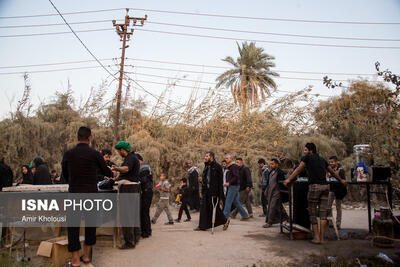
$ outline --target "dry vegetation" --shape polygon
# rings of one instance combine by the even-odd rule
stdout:
[[[186,175],[185,163],[186,159],[192,159],[196,165],[202,167],[204,152],[211,150],[215,152],[218,161],[222,160],[223,154],[229,152],[241,157],[251,168],[256,188],[254,195],[255,202],[259,199],[259,179],[257,161],[260,157],[267,158],[276,157],[287,162],[301,158],[304,142],[315,141],[322,156],[337,155],[341,158],[350,157],[349,148],[356,143],[365,142],[378,146],[387,139],[374,138],[383,131],[365,132],[361,127],[353,139],[346,139],[346,129],[355,130],[354,121],[348,121],[344,128],[337,132],[332,130],[332,108],[336,108],[334,115],[341,113],[341,97],[349,101],[356,99],[360,103],[353,95],[370,95],[377,90],[390,90],[382,84],[376,86],[363,81],[353,82],[352,89],[338,97],[320,103],[317,96],[310,94],[311,88],[306,88],[295,93],[270,98],[266,103],[245,113],[240,112],[229,93],[210,89],[205,95],[199,93],[199,89],[194,88],[186,105],[180,106],[168,97],[168,92],[173,86],[167,88],[153,108],[147,108],[145,100],[132,98],[129,91],[124,94],[120,131],[120,139],[128,140],[133,146],[149,163],[157,176],[162,171],[168,172],[173,185],[177,179]],[[16,173],[16,178],[20,177],[20,165],[28,163],[37,156],[43,157],[50,167],[60,171],[60,162],[64,151],[76,144],[76,132],[79,126],[86,125],[92,128],[94,137],[92,144],[95,149],[111,148],[112,140],[112,119],[113,103],[105,100],[106,88],[104,84],[96,89],[92,89],[90,96],[84,101],[73,99],[71,87],[65,92],[58,92],[53,100],[42,104],[34,111],[29,98],[30,88],[26,77],[27,84],[22,98],[16,111],[7,118],[0,122],[0,144],[6,163],[10,165]],[[374,116],[374,124],[368,129],[381,127],[379,121],[382,115]],[[121,162],[120,156],[114,155],[112,161]],[[378,152],[377,159],[383,158],[387,154]],[[387,157],[384,162],[396,162]],[[372,110],[367,109],[369,117]],[[289,163],[285,168],[292,168]],[[364,120],[359,125],[364,126]]]

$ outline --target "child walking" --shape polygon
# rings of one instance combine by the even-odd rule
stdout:
[[[156,188],[160,193],[160,199],[157,205],[157,208],[153,218],[152,219],[151,221],[154,225],[161,213],[165,210],[166,213],[169,221],[164,224],[169,225],[170,225],[174,224],[173,219],[173,218],[169,209],[169,204],[170,186],[168,180],[167,174],[165,173],[161,173],[160,177],[160,181],[156,187]]]
[[[180,186],[179,188],[180,190],[181,199],[180,197],[181,203],[181,205],[179,210],[178,217],[178,218],[174,221],[179,223],[181,220],[182,214],[184,210],[187,217],[187,219],[183,221],[188,222],[192,219],[191,218],[187,205],[188,207],[190,195],[189,189],[187,186],[187,179],[182,177]]]

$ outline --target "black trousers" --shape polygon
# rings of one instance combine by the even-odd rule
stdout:
[[[141,235],[146,237],[151,235],[152,233],[150,217],[150,209],[152,201],[153,195],[153,191],[151,190],[147,190],[149,191],[143,191],[141,197],[141,207],[140,205],[141,210],[140,215],[141,215],[140,220],[141,218]]]
[[[81,248],[80,240],[79,239],[80,231],[80,227],[68,227],[68,248],[69,252],[79,251]],[[85,227],[85,245],[94,245],[96,242],[96,227]]]
[[[182,203],[179,210],[178,216],[178,220],[181,220],[182,214],[184,210],[185,212],[185,213],[188,219],[190,220],[191,218],[189,211],[187,205],[188,207],[188,202],[186,201],[182,201]]]
[[[267,206],[268,202],[266,196],[265,197],[265,192],[266,188],[262,188],[261,197],[261,201],[263,210],[263,214],[266,215],[267,215]]]
[[[199,189],[192,189],[191,192],[191,198],[189,203],[188,203],[191,209],[198,210],[200,209],[200,202]]]
[[[140,227],[121,227],[122,232],[125,243],[128,244],[134,245],[139,242],[141,233],[141,231]],[[120,193],[133,193],[137,192],[134,186],[128,184],[126,185],[122,185],[120,188]],[[120,215],[121,217],[121,212]]]

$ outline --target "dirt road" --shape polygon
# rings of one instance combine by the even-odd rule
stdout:
[[[141,240],[137,247],[132,250],[123,251],[116,249],[104,247],[95,247],[93,264],[97,267],[149,266],[254,266],[284,266],[300,264],[311,255],[351,255],[376,254],[382,250],[371,247],[370,241],[358,240],[331,241],[324,245],[313,245],[306,241],[290,241],[285,235],[279,234],[279,226],[266,229],[262,228],[265,218],[259,218],[260,210],[256,209],[256,218],[244,222],[237,219],[231,221],[231,225],[225,233],[220,226],[212,236],[210,231],[193,231],[198,222],[198,213],[194,213],[192,222],[176,223],[170,226],[164,225],[167,219],[165,214],[161,215],[156,225],[153,225],[153,236],[147,239]],[[346,229],[350,228],[367,229],[367,212],[363,210],[344,210],[342,228]],[[177,215],[177,210],[173,208],[173,215]],[[386,250],[383,252],[388,253],[393,250]]]

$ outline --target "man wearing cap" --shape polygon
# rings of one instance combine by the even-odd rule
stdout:
[[[120,167],[113,165],[112,170],[120,173],[118,179],[121,183],[119,190],[120,193],[139,193],[133,183],[139,182],[139,175],[140,163],[133,151],[131,151],[131,146],[129,142],[123,141],[119,141],[115,147],[119,153],[124,159],[123,163]],[[139,241],[140,237],[140,227],[121,227],[125,243],[118,247],[121,249],[127,249],[134,248]]]

